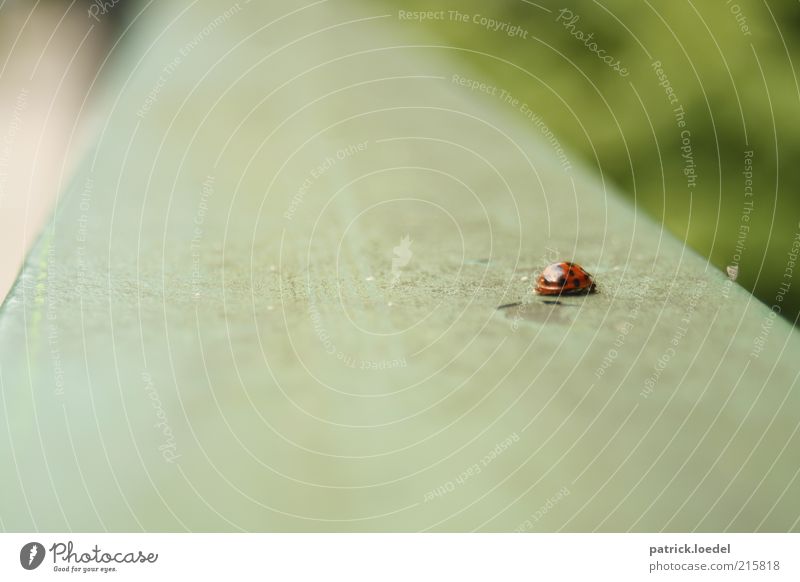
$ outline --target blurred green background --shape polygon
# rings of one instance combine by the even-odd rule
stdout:
[[[650,2],[575,0],[568,4],[522,0],[477,1],[382,0],[399,18],[399,11],[446,11],[438,20],[406,20],[408,26],[422,28],[466,62],[487,81],[530,105],[565,147],[629,196],[633,202],[724,271],[728,265],[738,265],[738,282],[796,324],[800,308],[800,281],[794,281],[790,254],[800,227],[800,89],[794,63],[800,60],[800,1],[784,0],[767,3],[745,0]],[[623,77],[591,51],[603,50],[630,73]],[[745,156],[752,151],[752,196],[746,196]],[[670,104],[663,78],[655,71],[658,60],[675,96]],[[689,131],[690,158],[683,158],[683,130]],[[683,106],[685,127],[679,128],[674,108]],[[465,21],[450,16],[451,9],[469,16]],[[482,17],[505,23],[495,30]],[[691,188],[686,172],[696,175]]]

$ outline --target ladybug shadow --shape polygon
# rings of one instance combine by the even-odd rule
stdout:
[[[577,313],[568,308],[577,308],[577,304],[559,299],[540,299],[528,302],[517,302],[505,304],[497,307],[496,310],[502,313],[509,319],[516,321],[525,321],[537,323],[560,324],[571,324],[574,320]]]

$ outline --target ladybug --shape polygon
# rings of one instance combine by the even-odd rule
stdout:
[[[570,262],[559,262],[547,266],[538,278],[535,288],[535,293],[542,295],[571,295],[592,293],[596,291],[596,286],[591,275],[578,264]]]

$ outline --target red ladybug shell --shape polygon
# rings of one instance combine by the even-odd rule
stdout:
[[[596,286],[591,275],[578,264],[570,262],[559,262],[547,266],[538,278],[535,289],[536,293],[542,295],[571,295],[592,293],[596,291]]]

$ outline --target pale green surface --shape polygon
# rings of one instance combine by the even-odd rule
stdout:
[[[725,299],[726,279],[577,169],[565,173],[550,147],[517,111],[450,83],[453,73],[471,76],[444,51],[397,46],[418,43],[390,18],[343,24],[381,13],[374,7],[328,2],[271,23],[294,8],[287,3],[247,4],[192,50],[168,79],[143,121],[135,114],[174,55],[228,5],[205,0],[171,23],[180,2],[151,13],[117,63],[109,99],[116,103],[92,153],[65,194],[52,229],[41,241],[0,318],[1,430],[0,526],[10,530],[474,530],[800,530],[798,336],[782,319],[774,320],[759,358],[750,355],[770,310],[734,286]],[[551,306],[534,299],[522,278],[546,263],[548,248],[595,273],[601,293]],[[367,149],[338,163],[314,182],[290,221],[283,214],[310,171],[342,147],[363,142]],[[648,399],[639,394],[678,331],[698,289],[687,330]],[[200,278],[194,279],[192,239],[205,179],[215,177],[199,241]],[[171,464],[163,459],[152,389],[157,393],[180,457]],[[406,233],[413,239],[411,259],[392,290],[392,252]],[[594,374],[629,320],[634,324],[611,367],[599,378]],[[381,371],[360,369],[361,362],[405,358],[407,367]],[[571,491],[536,522],[524,523],[564,487]],[[484,466],[481,459],[511,434],[519,439]],[[357,364],[353,369],[326,350],[325,335]],[[514,311],[495,307],[523,299],[528,303],[515,324]],[[426,493],[450,483],[454,490],[426,502]],[[476,462],[481,472],[456,483]]]

